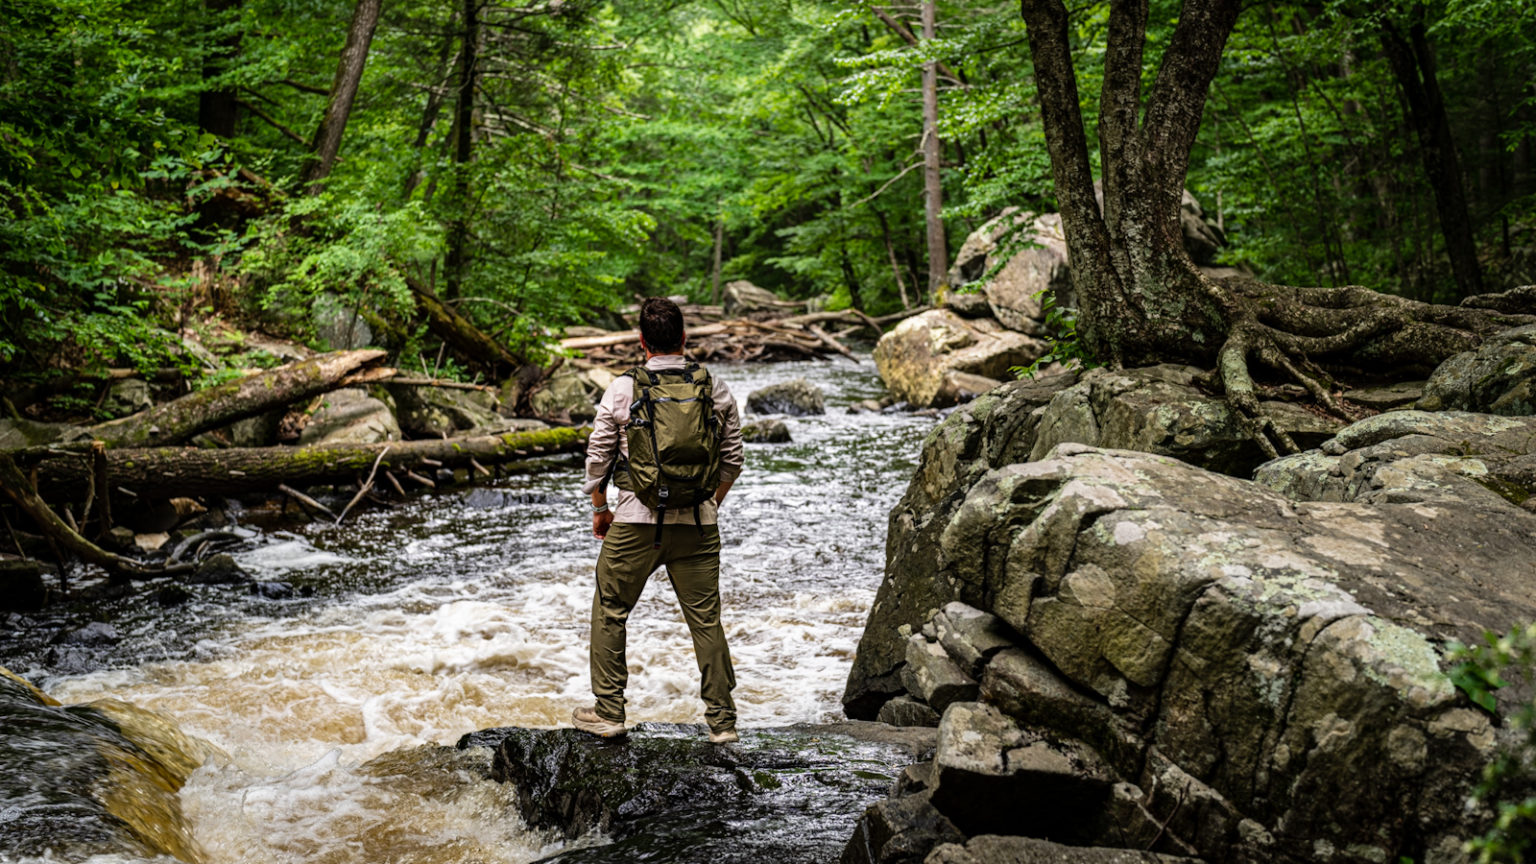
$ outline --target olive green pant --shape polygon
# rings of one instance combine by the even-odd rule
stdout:
[[[731,693],[736,681],[720,617],[719,576],[720,533],[714,525],[668,524],[663,530],[660,548],[653,548],[656,530],[654,524],[614,523],[608,529],[597,565],[591,628],[590,671],[596,714],[611,721],[625,722],[626,658],[626,622],[652,572],[665,565],[691,635],[700,672],[706,720],[712,732],[735,727],[736,713]]]

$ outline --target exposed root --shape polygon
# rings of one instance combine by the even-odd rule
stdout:
[[[1253,359],[1299,383],[1324,409],[1345,420],[1353,419],[1335,399],[1329,380],[1314,361],[1347,362],[1404,374],[1425,374],[1451,355],[1476,348],[1486,336],[1509,327],[1536,323],[1536,315],[1510,311],[1516,307],[1536,312],[1522,294],[1518,303],[1490,302],[1485,306],[1439,306],[1375,292],[1359,286],[1330,289],[1270,285],[1246,278],[1226,281],[1242,314],[1230,324],[1226,340],[1218,353],[1216,373],[1224,389],[1229,406],[1250,435],[1269,458],[1299,451],[1295,443],[1260,406],[1249,364]]]

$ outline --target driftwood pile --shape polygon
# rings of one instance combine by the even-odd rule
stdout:
[[[886,325],[924,310],[913,309],[875,319],[857,310],[784,315],[783,311],[761,310],[742,317],[727,318],[721,306],[682,305],[687,335],[687,354],[699,362],[769,362],[828,358],[838,354],[858,361],[857,355],[844,343],[852,337],[877,341]],[[636,330],[601,333],[583,332],[560,341],[560,347],[583,353],[588,361],[603,365],[630,366],[645,359]],[[792,304],[802,310],[804,304]]]

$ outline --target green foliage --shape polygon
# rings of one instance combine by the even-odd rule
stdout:
[[[1481,782],[1473,792],[1473,801],[1494,808],[1494,824],[1486,834],[1469,842],[1468,849],[1481,864],[1497,862],[1522,862],[1536,846],[1536,702],[1528,702],[1510,707],[1503,721],[1519,736],[1513,745],[1500,751],[1484,770]],[[1454,643],[1448,646],[1452,681],[1483,709],[1496,714],[1495,690],[1508,686],[1505,678],[1521,679],[1527,686],[1536,685],[1536,623],[1512,629],[1508,634],[1486,633],[1484,645],[1467,646]]]
[[[1084,370],[1104,365],[1084,345],[1077,332],[1075,310],[1058,306],[1053,295],[1045,290],[1034,296],[1040,299],[1045,316],[1045,324],[1049,334],[1050,350],[1029,365],[1011,367],[1010,372],[1016,378],[1033,378],[1049,364],[1059,363],[1071,369]]]

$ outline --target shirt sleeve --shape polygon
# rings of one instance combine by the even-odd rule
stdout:
[[[620,383],[629,379],[619,378],[610,384],[599,403],[592,431],[587,442],[585,473],[582,491],[587,494],[606,490],[601,488],[619,451],[619,425],[615,415],[615,404]]]
[[[723,381],[716,377],[715,382],[714,398],[715,410],[722,423],[723,437],[721,445],[721,462],[720,479],[722,484],[734,482],[743,470],[743,446],[739,410],[735,398]]]

